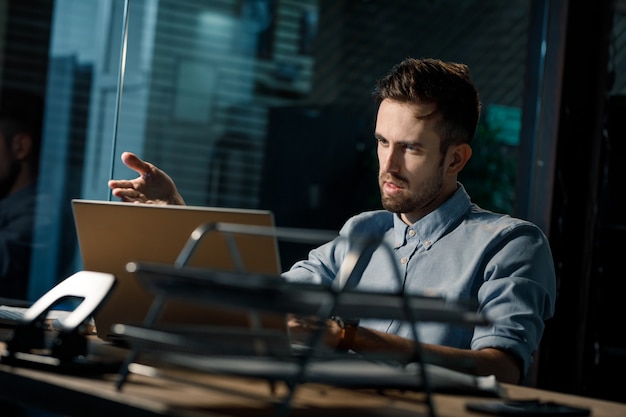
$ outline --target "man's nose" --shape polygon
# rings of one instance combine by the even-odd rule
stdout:
[[[399,156],[397,151],[393,147],[389,147],[382,152],[379,157],[379,161],[381,172],[397,172],[399,164]]]

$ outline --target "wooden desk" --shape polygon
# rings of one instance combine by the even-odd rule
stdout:
[[[277,415],[276,401],[280,401],[287,390],[280,383],[276,388],[276,393],[272,394],[268,384],[261,380],[192,373],[184,371],[173,371],[169,376],[188,381],[193,380],[193,384],[174,381],[170,378],[152,377],[132,374],[120,392],[116,390],[114,384],[116,375],[89,377],[65,375],[38,370],[0,365],[0,396],[7,400],[22,402],[72,416],[155,416],[206,417],[273,416]],[[389,391],[382,393],[365,390],[349,390],[315,384],[304,384],[297,389],[289,416],[321,416],[325,417],[372,416],[401,417],[429,416],[424,393]],[[509,398],[551,400],[570,405],[591,408],[593,417],[626,417],[626,404],[622,404],[511,385],[503,385]],[[482,398],[444,394],[435,394],[433,398],[437,417],[480,416],[484,414],[465,411],[465,403],[471,400],[494,400]]]

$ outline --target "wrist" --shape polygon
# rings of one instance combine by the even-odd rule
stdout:
[[[353,347],[359,323],[359,319],[346,319],[339,316],[334,316],[330,318],[335,321],[339,325],[340,329],[340,335],[339,340],[335,348],[338,351],[347,351],[354,348]]]

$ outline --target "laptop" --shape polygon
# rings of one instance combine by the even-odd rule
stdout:
[[[142,324],[155,296],[146,289],[126,267],[129,262],[146,262],[173,265],[192,233],[200,225],[217,222],[270,227],[275,226],[272,211],[208,207],[137,204],[119,202],[73,199],[72,206],[79,246],[84,270],[111,273],[117,277],[117,285],[104,305],[95,313],[94,320],[98,337],[107,341],[118,340],[111,327],[115,324]],[[167,301],[159,322],[162,325],[217,325],[248,326],[249,317],[247,312],[184,302],[180,300]],[[277,240],[274,236],[257,236],[240,234],[234,236],[245,271],[264,274],[280,274],[280,267]],[[235,270],[237,264],[230,251],[226,237],[223,233],[213,231],[206,234],[189,260],[186,266],[231,270]],[[275,326],[275,318],[271,318],[271,326]]]

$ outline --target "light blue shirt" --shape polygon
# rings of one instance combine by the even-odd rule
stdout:
[[[401,281],[409,294],[434,293],[452,300],[470,299],[478,302],[478,311],[493,322],[488,326],[459,326],[442,323],[421,323],[417,326],[418,336],[421,342],[475,350],[494,347],[512,352],[522,360],[524,372],[528,370],[544,330],[544,321],[553,315],[556,295],[556,281],[552,255],[545,235],[536,225],[513,217],[484,210],[473,203],[461,184],[455,194],[436,210],[409,226],[393,213],[381,210],[362,213],[349,219],[342,228],[338,238],[310,252],[308,259],[297,263],[282,276],[291,281],[330,284],[335,279],[348,251],[348,236],[383,236],[383,242],[393,249],[393,260],[382,246],[376,249],[357,286],[358,289],[397,292]],[[389,320],[361,320],[362,326],[410,338],[414,335],[409,323]],[[394,268],[399,268],[400,279],[394,276]]]

